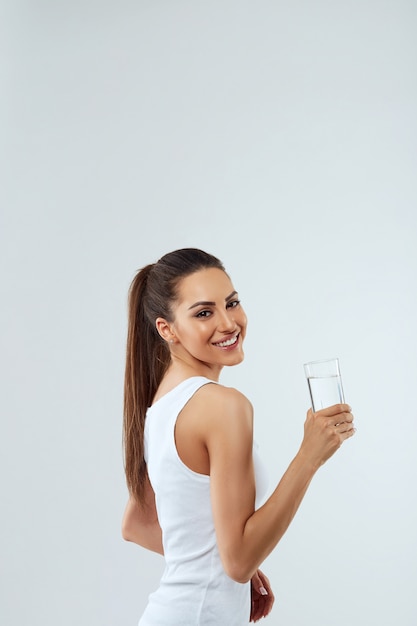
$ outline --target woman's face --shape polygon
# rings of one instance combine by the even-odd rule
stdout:
[[[231,366],[239,363],[244,359],[243,342],[246,333],[247,319],[238,299],[238,295],[230,279],[224,271],[216,268],[207,268],[194,273],[181,280],[178,287],[178,298],[173,307],[174,322],[171,326],[174,336],[174,341],[171,345],[172,354],[186,360],[188,364],[208,366],[210,370],[219,372],[223,366],[227,365]]]

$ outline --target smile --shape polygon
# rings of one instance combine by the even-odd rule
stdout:
[[[239,335],[235,335],[235,336],[227,340],[213,344],[220,347],[228,347],[233,345],[237,342],[238,338]]]

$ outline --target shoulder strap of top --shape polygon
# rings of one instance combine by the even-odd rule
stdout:
[[[174,393],[175,397],[179,400],[181,404],[181,408],[178,410],[181,410],[194,394],[199,389],[203,386],[207,384],[212,383],[217,384],[216,382],[208,378],[201,376],[198,376],[187,379],[178,385],[173,391],[177,391],[179,393]]]

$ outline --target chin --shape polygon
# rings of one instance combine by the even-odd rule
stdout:
[[[226,365],[231,366],[232,366],[241,364],[244,360],[244,356],[243,351],[240,355],[236,355],[236,357],[231,362]]]

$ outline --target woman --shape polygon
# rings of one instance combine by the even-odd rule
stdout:
[[[275,600],[268,580],[259,568],[287,530],[316,471],[355,431],[349,405],[341,404],[316,412],[308,411],[300,449],[270,497],[260,506],[260,499],[265,496],[264,472],[253,443],[253,411],[249,400],[238,391],[218,384],[222,367],[239,364],[244,358],[243,349],[247,320],[236,291],[222,263],[216,258],[200,250],[189,248],[170,253],[138,272],[130,287],[125,389],[124,426],[125,467],[130,496],[123,519],[123,538],[164,555],[166,567],[158,589],[151,597],[138,626],[240,626],[267,616]]]

